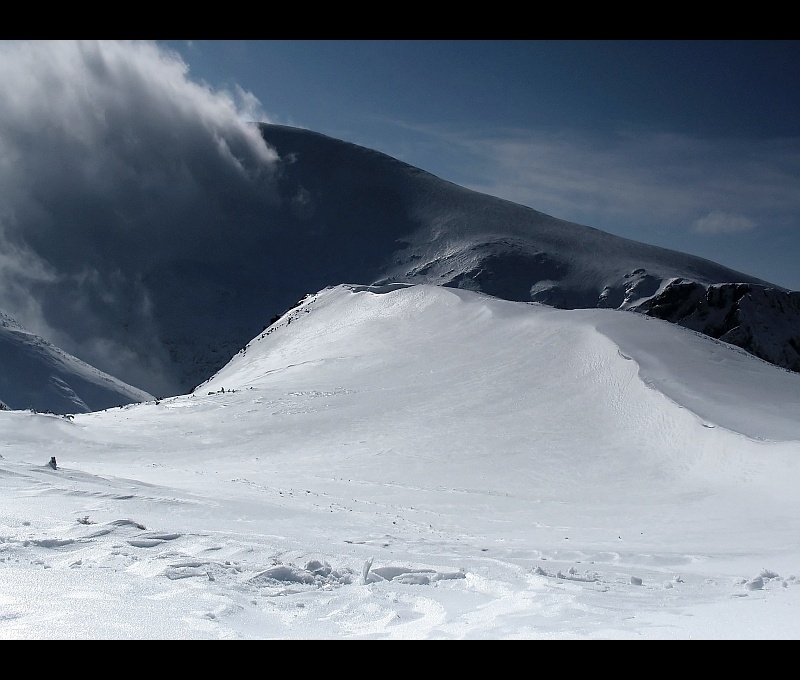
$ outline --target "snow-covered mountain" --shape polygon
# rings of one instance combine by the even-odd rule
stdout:
[[[559,310],[540,303],[519,304],[475,292],[422,284],[393,283],[373,286],[342,284],[309,295],[241,349],[217,374],[196,388],[194,395],[200,397],[278,385],[290,389],[334,384],[327,376],[338,376],[341,386],[349,364],[359,367],[346,382],[351,386],[359,382],[406,392],[399,402],[407,408],[417,392],[419,403],[438,402],[418,413],[421,419],[439,420],[444,412],[468,410],[462,403],[484,402],[485,416],[495,414],[494,427],[505,418],[513,420],[529,408],[549,412],[555,423],[567,423],[578,413],[609,409],[611,414],[596,429],[625,429],[632,410],[642,409],[617,371],[631,361],[644,389],[663,395],[709,426],[715,425],[756,439],[800,441],[800,375],[769,365],[737,347],[654,318],[612,309]],[[575,393],[590,402],[585,392],[594,390],[600,406],[576,409]],[[590,386],[608,371],[615,374],[604,387]],[[379,401],[388,409],[389,396],[374,396]],[[643,421],[657,417],[643,410]],[[437,381],[449,388],[437,392]],[[467,418],[455,419],[466,428]],[[340,427],[351,427],[346,418]]]
[[[456,186],[376,152],[297,129],[261,125],[262,135],[284,160],[281,178],[281,196],[293,198],[290,222],[295,233],[319,235],[303,247],[303,256],[313,261],[338,251],[341,255],[327,267],[340,272],[338,281],[425,283],[471,289],[509,300],[540,302],[560,308],[614,308],[639,311],[677,323],[741,347],[770,362],[794,370],[800,370],[800,295],[705,259],[621,238],[589,227],[560,220],[531,209]],[[711,322],[702,310],[690,318],[687,310],[699,295],[707,297],[724,324]],[[681,308],[683,314],[665,314],[666,306]],[[744,284],[725,289],[729,294],[720,294],[719,284]]]
[[[789,291],[698,257],[625,239],[585,226],[561,220],[523,206],[465,189],[380,153],[306,130],[274,125],[260,125],[263,137],[282,158],[278,175],[280,203],[264,219],[271,236],[260,252],[270,254],[257,276],[248,277],[260,309],[281,313],[305,295],[345,281],[379,285],[394,282],[433,284],[479,291],[508,300],[540,302],[560,308],[619,308],[659,315],[664,300],[675,294],[678,282],[689,283],[701,292],[716,284],[743,283],[761,299],[748,307],[729,300],[725,311],[730,319],[735,308],[739,327],[748,327],[748,333],[727,333],[725,340],[755,352],[759,357],[784,367],[796,367],[800,335],[794,299]],[[216,331],[229,326],[231,333],[216,333],[229,349],[242,339],[231,331],[247,324],[229,308],[217,307],[222,322],[214,326]],[[180,366],[184,386],[205,376],[196,367],[214,368],[207,363]],[[717,338],[714,328],[690,326]],[[255,315],[267,325],[275,316]],[[668,319],[688,326],[687,319]]]
[[[87,364],[27,330],[6,314],[0,314],[0,409],[20,410],[31,409],[35,411],[62,414],[84,413],[154,399],[152,395],[129,385]]]
[[[30,293],[42,311],[43,326],[56,331],[62,348],[104,371],[160,397],[187,393],[221,369],[242,347],[305,296],[344,282],[366,285],[408,283],[458,287],[513,301],[540,302],[558,308],[609,308],[637,311],[667,319],[742,347],[775,364],[797,370],[799,339],[797,294],[699,257],[625,239],[456,185],[376,151],[306,130],[262,123],[257,128],[277,159],[262,168],[211,181],[186,159],[185,181],[202,188],[202,215],[191,213],[192,200],[183,211],[158,200],[164,190],[145,192],[129,205],[102,204],[102,218],[108,222],[99,242],[91,229],[70,245],[70,255],[60,277],[39,277]],[[689,314],[690,305],[714,286],[746,284],[747,295],[715,296],[715,315],[726,319],[724,325],[706,323],[703,310]],[[50,264],[60,255],[43,235],[19,233],[27,249]],[[160,166],[152,168],[155,177],[162,177]],[[52,210],[54,224],[62,213]]]
[[[222,369],[193,393],[65,418],[22,411],[0,412],[0,639],[737,639],[798,639],[800,596],[800,375],[768,364],[739,348],[647,315],[609,309],[562,310],[443,286],[390,284],[382,286],[338,285],[311,295],[254,338]]]

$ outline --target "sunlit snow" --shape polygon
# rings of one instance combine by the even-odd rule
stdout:
[[[722,343],[659,320],[612,309],[563,310],[461,290],[424,285],[373,287],[341,285],[311,295],[246,345],[217,375],[187,395],[71,416],[0,410],[0,639],[261,639],[588,639],[787,638],[800,637],[800,499],[800,377]]]

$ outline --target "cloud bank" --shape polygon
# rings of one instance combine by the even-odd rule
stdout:
[[[90,363],[156,395],[165,386],[142,382],[168,358],[152,354],[152,345],[131,346],[127,331],[134,323],[142,336],[157,337],[148,284],[164,262],[186,261],[199,268],[213,255],[217,263],[234,261],[244,244],[221,228],[235,209],[243,229],[278,198],[273,186],[277,155],[248,122],[262,113],[261,104],[252,94],[239,89],[232,95],[193,81],[187,65],[178,55],[149,42],[74,41],[25,41],[0,43],[0,308],[31,330]]]

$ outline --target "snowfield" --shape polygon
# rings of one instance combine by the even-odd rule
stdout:
[[[250,342],[216,375],[189,394],[69,417],[12,410],[0,412],[0,639],[796,639],[800,634],[800,499],[800,377],[715,340],[657,319],[610,309],[564,310],[429,285],[340,286],[312,294]]]

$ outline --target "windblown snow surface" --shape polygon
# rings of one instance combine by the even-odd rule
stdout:
[[[0,411],[0,638],[315,639],[795,639],[800,637],[800,420],[800,377],[728,345],[658,319],[611,309],[564,310],[430,285],[340,286],[309,296],[250,342],[215,376],[189,394],[66,418],[23,411]]]

